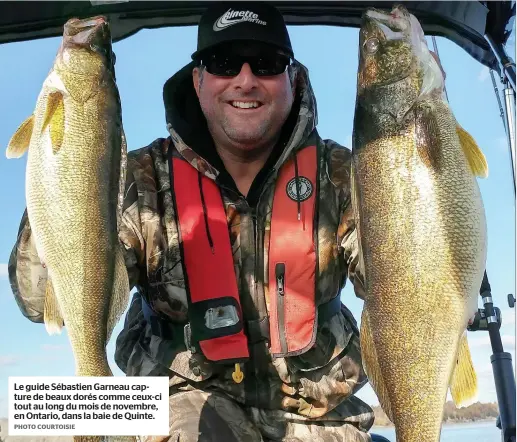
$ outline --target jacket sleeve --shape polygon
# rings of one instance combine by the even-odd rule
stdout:
[[[364,271],[360,254],[359,242],[354,216],[351,199],[350,171],[351,161],[351,151],[331,140],[325,140],[330,150],[328,162],[328,172],[331,182],[334,184],[336,193],[336,206],[339,207],[340,219],[337,234],[337,239],[339,250],[344,259],[347,273],[346,275],[353,285],[356,296],[364,301]]]
[[[38,255],[26,209],[22,217],[17,238],[11,253],[8,265],[8,275],[12,291],[18,306],[25,317],[36,323],[43,323],[44,302],[48,275],[47,270],[43,265]],[[144,242],[140,230],[140,221],[137,203],[137,193],[133,185],[133,175],[128,170],[128,178],[126,182],[126,187],[122,223],[119,233],[119,237],[123,250],[131,289],[137,284],[141,274],[140,268],[145,256]]]
[[[43,323],[43,311],[47,277],[47,270],[42,264],[37,253],[27,214],[27,210],[24,211],[21,221],[16,242],[11,253],[8,265],[8,274],[11,287],[13,293],[16,301],[23,315],[32,321],[38,323]]]
[[[353,285],[356,296],[364,301],[365,291],[365,281],[363,263],[360,255],[359,240],[355,223],[353,216],[352,205],[349,203],[343,215],[340,227],[340,231],[343,232],[340,244],[342,249],[347,268],[348,278]]]

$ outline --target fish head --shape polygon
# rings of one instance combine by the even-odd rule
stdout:
[[[359,47],[358,94],[366,105],[374,103],[382,113],[390,114],[398,121],[404,118],[407,112],[422,95],[436,89],[443,90],[443,77],[440,68],[428,49],[424,33],[420,24],[414,15],[410,14],[404,6],[398,4],[391,11],[369,8],[364,12],[360,32]]]
[[[402,7],[398,7],[389,12],[371,8],[364,13],[359,40],[359,88],[367,89],[401,81],[410,75],[414,69],[414,57],[411,36],[411,25],[409,13]]]
[[[115,80],[115,56],[112,50],[112,42],[109,24],[105,17],[100,16],[84,19],[72,18],[65,23],[62,41],[54,64],[54,68],[70,95],[79,101],[84,101],[95,93],[101,83],[107,79]]]

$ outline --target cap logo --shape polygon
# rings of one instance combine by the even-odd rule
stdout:
[[[265,26],[267,23],[266,21],[260,20],[258,14],[248,10],[242,11],[232,10],[231,8],[217,19],[213,26],[213,30],[216,32],[225,29],[230,26],[240,23],[245,22],[249,22]]]

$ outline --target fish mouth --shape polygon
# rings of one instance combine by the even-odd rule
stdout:
[[[401,5],[395,5],[391,11],[383,10],[374,8],[370,8],[365,12],[364,17],[365,29],[368,30],[367,34],[375,34],[382,37],[385,41],[405,40],[409,43],[419,52],[419,47],[423,45],[427,46],[424,33],[420,24],[416,18],[409,12],[405,6]]]
[[[369,30],[368,34],[374,34],[386,40],[401,40],[407,38],[411,26],[410,19],[410,14],[404,6],[400,5],[396,6],[390,11],[373,8],[369,8],[364,15],[365,28]]]
[[[111,53],[111,34],[108,20],[103,16],[84,19],[73,18],[67,21],[64,27],[63,44],[63,48],[82,48],[93,51],[105,56]]]
[[[115,64],[115,55],[112,50],[112,38],[108,19],[103,16],[98,16],[83,19],[73,18],[65,22],[61,51],[63,52],[69,49],[83,49],[100,55],[107,61],[107,65],[113,69]]]

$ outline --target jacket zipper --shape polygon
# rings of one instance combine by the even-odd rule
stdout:
[[[287,353],[287,346],[285,334],[285,324],[284,301],[284,297],[286,289],[285,272],[285,263],[277,263],[275,266],[275,271],[277,290],[277,313],[279,337],[282,355]]]

